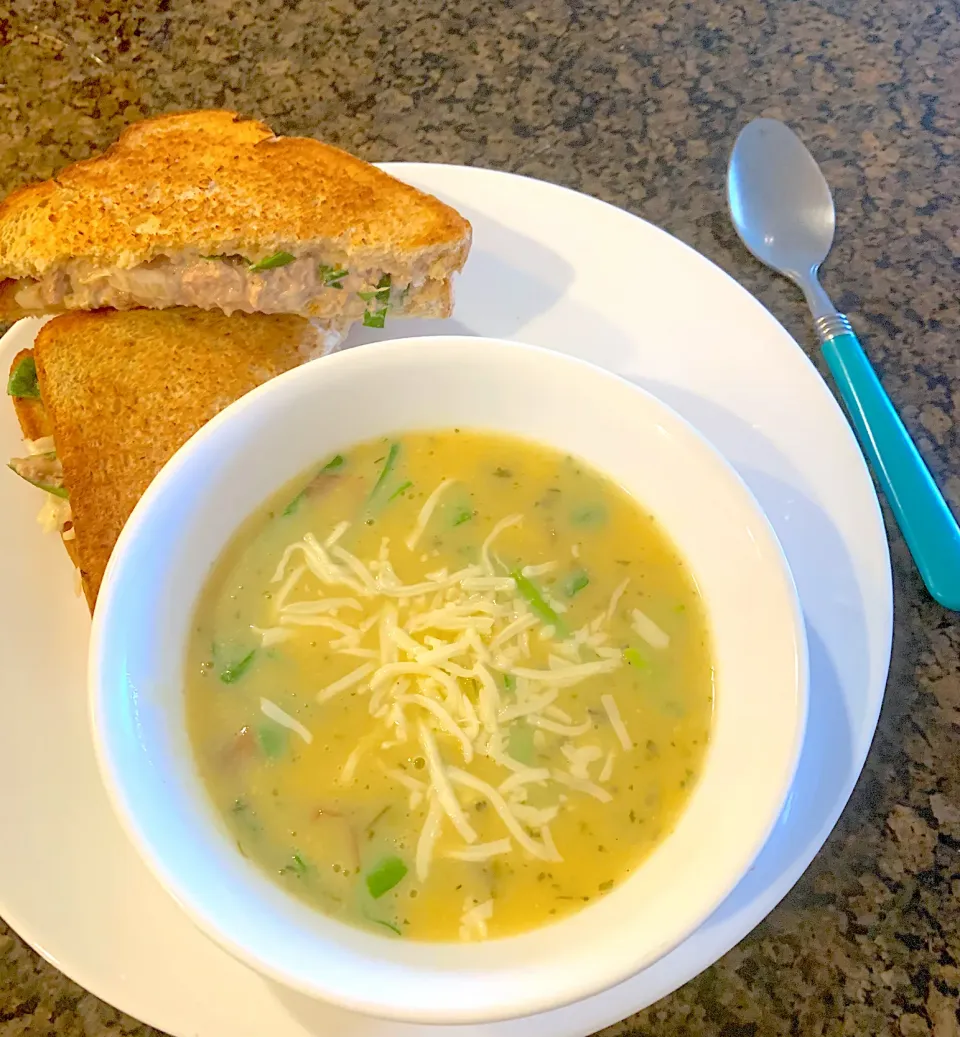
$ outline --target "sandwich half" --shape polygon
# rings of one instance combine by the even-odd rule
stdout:
[[[465,263],[471,242],[471,225],[451,207],[345,152],[311,138],[276,137],[267,125],[227,111],[209,110],[162,116],[129,126],[105,154],[64,168],[55,178],[17,190],[0,203],[0,320],[73,310],[190,307],[233,313],[293,314],[322,319],[330,330],[343,331],[355,321],[381,328],[388,314],[445,318],[452,312],[452,277]]]
[[[183,443],[219,411],[261,383],[300,364],[315,351],[318,331],[308,320],[292,315],[233,315],[192,309],[143,310],[64,314],[42,326],[32,349],[21,351],[13,360],[8,385],[25,440],[24,456],[10,460],[11,469],[45,493],[40,519],[49,531],[58,530],[79,573],[85,597],[92,612],[110,553],[131,511],[159,470]]]

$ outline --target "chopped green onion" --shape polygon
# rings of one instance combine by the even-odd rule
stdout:
[[[385,927],[393,932],[398,936],[402,936],[402,932],[397,926],[390,922],[385,920],[371,918],[370,921],[381,926]]]
[[[641,670],[649,667],[647,661],[640,651],[633,647],[628,647],[622,651],[623,658],[629,665]]]
[[[359,297],[365,301],[369,302],[374,300],[385,304],[389,301],[390,296],[391,274],[384,274],[378,282],[375,290],[358,292]]]
[[[366,302],[375,301],[379,306],[373,310],[365,310],[363,317],[363,326],[378,328],[384,328],[385,319],[389,305],[391,278],[391,274],[384,274],[377,283],[376,290],[372,292],[361,292],[357,294]]]
[[[300,855],[295,853],[291,859],[291,863],[285,866],[281,872],[290,872],[300,877],[304,876],[308,872],[308,867]]]
[[[273,269],[287,265],[295,260],[296,256],[284,251],[279,251],[249,265],[249,272],[259,272]]]
[[[349,273],[348,269],[320,264],[318,270],[323,282],[324,286],[340,290],[344,287],[342,281]]]
[[[393,442],[390,447],[383,466],[376,482],[370,495],[371,498],[375,496],[385,481],[394,469],[400,450],[400,442]]]
[[[289,503],[283,510],[282,515],[286,517],[292,514],[296,511],[306,495],[306,489],[299,492]]]
[[[311,487],[316,481],[316,476],[308,485],[295,496],[285,508],[282,513],[283,516],[288,516],[294,513],[308,493]],[[320,470],[320,475],[327,474],[337,471],[345,462],[343,455],[337,454],[326,463]]]
[[[390,496],[387,500],[391,501],[398,497],[408,489],[412,487],[413,485],[412,481],[408,480],[400,485]]]
[[[35,357],[31,354],[22,358],[11,373],[8,381],[7,392],[9,396],[24,398],[40,399],[40,393],[37,378]]]
[[[516,689],[516,679],[512,674],[504,673],[503,676],[503,681],[504,689],[509,692],[514,692]]]
[[[392,889],[404,878],[408,871],[407,865],[398,857],[392,856],[382,860],[366,877],[366,885],[371,896],[376,900]]]
[[[474,510],[467,508],[459,508],[455,514],[453,519],[452,524],[455,527],[459,526],[472,519],[474,515]]]
[[[515,724],[511,726],[509,732],[507,750],[509,755],[514,759],[528,766],[533,765],[535,748],[533,738],[534,731],[528,724]]]
[[[545,624],[555,627],[558,633],[564,629],[560,618],[556,612],[546,601],[537,587],[531,580],[524,576],[520,570],[516,569],[510,573],[515,582],[519,593],[526,601],[532,610]]]
[[[584,505],[573,510],[570,515],[571,522],[575,525],[580,526],[597,526],[602,524],[606,519],[607,515],[606,508],[601,504]]]
[[[221,672],[220,677],[221,681],[228,684],[234,683],[242,677],[252,662],[256,654],[256,649],[254,649],[236,663],[227,667]]]
[[[578,570],[569,577],[565,582],[563,586],[563,591],[568,598],[572,598],[590,583],[588,575],[582,570]]]
[[[274,724],[264,724],[258,728],[257,736],[260,747],[265,756],[271,759],[275,759],[282,755],[287,746],[287,734],[284,728]]]

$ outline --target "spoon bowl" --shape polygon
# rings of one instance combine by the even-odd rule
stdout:
[[[799,283],[816,271],[831,249],[835,230],[835,209],[830,189],[816,161],[799,138],[784,124],[774,119],[760,118],[749,123],[736,138],[728,169],[728,195],[732,220],[740,238],[757,259]]]

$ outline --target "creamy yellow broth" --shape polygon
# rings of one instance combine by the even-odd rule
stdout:
[[[701,768],[710,730],[713,688],[709,639],[699,593],[667,537],[636,501],[587,465],[539,445],[498,435],[451,430],[366,442],[321,463],[246,523],[209,579],[195,618],[186,668],[186,716],[200,774],[239,848],[292,894],[345,922],[421,940],[474,940],[525,931],[578,910],[622,882],[675,824]]]

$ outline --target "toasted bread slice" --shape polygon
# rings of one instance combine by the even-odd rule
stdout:
[[[19,189],[0,203],[0,278],[14,282],[0,287],[0,317],[75,309],[192,306],[229,311],[288,313],[353,321],[384,310],[413,315],[448,315],[452,306],[450,277],[464,265],[471,239],[470,224],[449,206],[341,150],[312,139],[275,137],[267,125],[224,111],[198,111],[160,117],[130,126],[104,155],[69,166],[54,179]]]
[[[79,569],[87,602],[92,612],[109,556],[131,511],[161,467],[191,435],[227,405],[265,381],[300,364],[312,352],[317,331],[306,319],[288,315],[236,315],[229,318],[218,312],[176,309],[76,313],[59,316],[41,328],[33,347],[44,416],[38,416],[39,401],[14,400],[26,439],[39,439],[37,433],[53,435],[72,512],[65,543]]]

